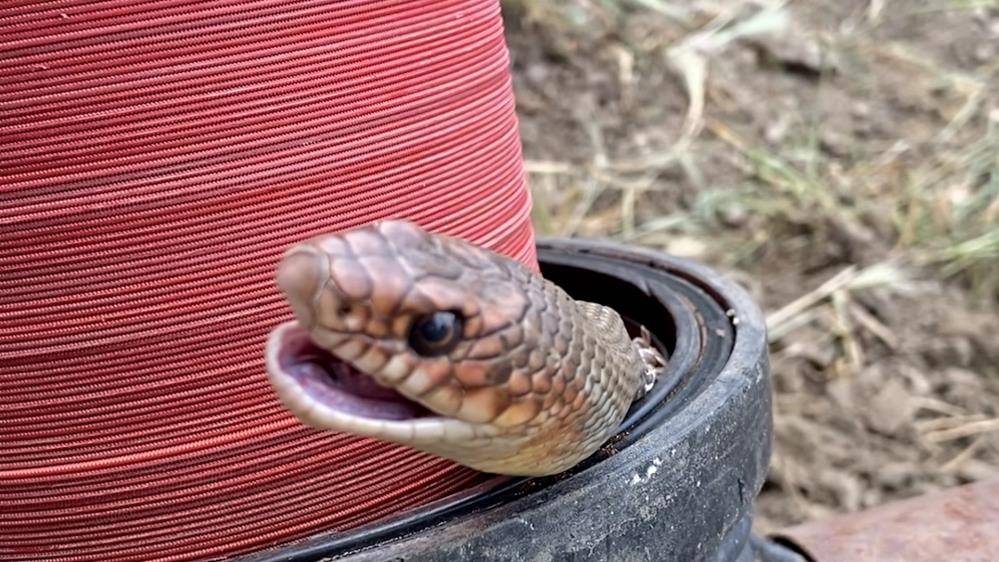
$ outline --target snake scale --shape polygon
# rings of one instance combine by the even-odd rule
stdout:
[[[519,262],[456,238],[430,233],[408,221],[388,220],[340,233],[317,236],[289,248],[277,267],[276,280],[295,318],[274,328],[269,337],[265,353],[269,380],[284,406],[308,426],[405,445],[486,472],[509,475],[538,476],[559,473],[579,463],[612,437],[632,403],[650,388],[665,361],[645,337],[630,336],[620,315],[601,304],[574,300],[564,290]]]

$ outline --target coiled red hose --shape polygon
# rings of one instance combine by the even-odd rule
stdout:
[[[374,0],[42,1],[9,0],[0,4],[0,384],[0,560],[171,560],[225,557],[331,530],[346,530],[448,495],[477,482],[482,476],[454,464],[379,442],[306,429],[280,407],[263,374],[262,348],[268,330],[291,316],[273,285],[273,269],[283,249],[302,238],[387,217],[408,217],[433,230],[467,238],[537,266],[498,0]]]

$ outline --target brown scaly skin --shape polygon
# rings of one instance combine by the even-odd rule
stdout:
[[[515,261],[453,238],[429,234],[409,222],[388,221],[345,233],[318,237],[290,249],[279,267],[277,280],[297,318],[314,343],[412,401],[429,408],[437,416],[405,420],[381,420],[343,414],[317,403],[282,372],[274,357],[283,326],[276,329],[268,346],[268,374],[279,397],[294,414],[310,425],[406,445],[487,472],[514,475],[558,474],[584,459],[610,438],[644,385],[647,368],[639,347],[629,336],[619,315],[604,306],[572,300],[563,290]],[[442,309],[458,311],[464,320],[460,340],[446,355],[426,357],[413,350],[408,339],[413,320]]]

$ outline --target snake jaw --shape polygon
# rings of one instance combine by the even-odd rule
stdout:
[[[269,380],[278,397],[285,407],[304,423],[317,429],[332,430],[414,446],[437,443],[476,441],[496,434],[487,426],[478,427],[464,421],[437,415],[419,403],[410,400],[390,388],[373,389],[370,385],[363,385],[360,391],[345,385],[337,386],[330,371],[338,365],[327,365],[325,370],[311,362],[322,350],[311,341],[307,332],[294,320],[277,326],[269,335],[266,347],[266,368]],[[350,366],[344,360],[341,365]]]

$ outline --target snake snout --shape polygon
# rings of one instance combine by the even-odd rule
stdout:
[[[282,259],[277,269],[276,282],[278,286],[284,294],[295,316],[303,325],[310,326],[315,322],[313,304],[318,293],[325,282],[325,258],[317,252],[306,246],[298,246],[289,251]]]

